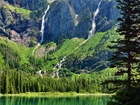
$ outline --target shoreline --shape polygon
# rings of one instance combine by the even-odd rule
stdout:
[[[83,93],[69,92],[26,92],[26,93],[12,94],[0,94],[0,97],[4,97],[2,96],[8,97],[9,96],[10,97],[12,96],[15,97],[13,96],[18,97],[67,97],[74,96],[72,97],[77,96],[111,96],[115,94],[100,93]]]

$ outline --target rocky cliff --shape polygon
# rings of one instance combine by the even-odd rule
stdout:
[[[51,5],[51,7],[46,16],[45,31],[45,35],[44,35],[46,40],[51,40],[55,41],[59,38],[67,38],[78,37],[87,38],[89,30],[91,30],[92,24],[93,13],[96,11],[98,4],[101,1],[99,0],[60,0],[53,2]],[[96,31],[105,31],[111,28],[115,25],[116,19],[117,18],[119,13],[117,9],[115,7],[116,3],[115,0],[103,0],[101,4],[100,10],[98,15],[96,18],[96,25],[97,23]]]
[[[32,10],[37,10],[42,7],[46,6],[47,1],[45,0],[3,0],[9,3],[10,4],[15,5],[13,6],[24,7],[24,8],[34,11]]]
[[[90,38],[83,46],[79,44],[85,42],[83,38],[87,38],[90,31],[92,27],[93,16],[99,4],[100,0],[48,0],[48,2],[45,0],[0,0],[0,39],[2,39],[1,36],[5,36],[13,41],[29,46],[35,46],[40,41],[41,37],[41,32],[40,34],[42,16],[46,16],[45,17],[45,25],[43,43],[45,44],[36,50],[36,54],[38,57],[40,56],[41,61],[38,61],[40,65],[38,68],[47,68],[47,70],[52,70],[55,64],[61,60],[64,56],[68,55],[64,65],[64,67],[73,72],[77,72],[77,70],[83,70],[96,71],[101,70],[109,66],[109,62],[107,60],[113,52],[108,49],[107,46],[111,39],[112,38],[112,40],[116,39],[112,36],[116,34],[112,32],[116,31],[108,32],[107,30],[111,29],[116,23],[116,20],[119,15],[119,11],[115,7],[116,3],[115,0],[102,0],[99,10],[99,12],[95,19],[96,25],[96,32],[102,32],[95,35],[95,36]],[[45,41],[55,41],[59,43],[45,43]],[[44,12],[48,5],[50,5],[49,10],[44,14]],[[31,64],[32,66],[34,61],[32,58]],[[65,39],[67,38],[71,38],[73,39]],[[32,56],[31,52],[29,56]],[[80,37],[78,38],[73,38],[74,37]],[[78,50],[73,50],[78,48]],[[77,46],[80,45],[80,48]]]
[[[1,0],[0,5],[0,33],[1,37],[3,35],[16,42],[26,45],[34,46],[40,40],[41,36],[40,32],[41,22],[41,18],[49,2],[50,8],[48,12],[47,12],[45,20],[44,41],[57,41],[58,39],[65,38],[74,38],[72,37],[87,38],[88,34],[92,27],[92,22],[93,14],[96,10],[99,2],[101,1],[99,0],[46,0]],[[95,21],[97,26],[96,27],[96,31],[98,31],[102,32],[107,30],[111,28],[115,25],[116,19],[118,16],[118,10],[114,7],[116,4],[115,0],[103,0],[101,3],[99,14],[97,16]],[[23,13],[21,12],[26,11]]]
[[[21,44],[28,45],[33,45],[36,43],[31,41],[33,37],[34,37],[38,38],[39,40],[40,34],[39,30],[40,22],[38,18],[38,21],[34,21],[30,16],[31,11],[27,9],[20,7],[9,4],[9,3],[2,0],[0,3],[0,36],[5,36],[7,37],[13,41],[14,41]],[[38,41],[37,39],[35,40]]]

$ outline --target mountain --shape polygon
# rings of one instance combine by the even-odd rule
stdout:
[[[94,0],[33,0],[21,0],[23,1],[15,0],[1,0],[0,5],[0,36],[1,40],[0,45],[0,57],[1,63],[0,67],[23,70],[29,72],[35,72],[39,70],[47,71],[50,74],[57,71],[62,76],[68,76],[72,73],[84,73],[82,72],[90,73],[94,71],[99,71],[107,68],[110,63],[107,60],[112,54],[114,52],[106,47],[111,44],[110,41],[114,40],[118,37],[115,31],[116,24],[116,20],[119,15],[119,11],[115,7],[116,3],[115,0],[100,0],[102,1]],[[89,31],[93,30],[92,34],[89,38]],[[39,31],[44,27],[43,34]],[[42,21],[44,15],[44,24],[42,24]],[[38,44],[42,39],[43,43]],[[56,67],[61,68],[60,72]],[[32,51],[36,47],[34,54]],[[4,38],[7,37],[8,39]]]
[[[1,0],[0,5],[0,36],[5,36],[9,38],[11,40],[24,45],[28,46],[32,46],[36,44],[40,39],[40,31],[41,17],[44,10],[44,6],[45,8],[47,4],[46,1],[38,0],[37,1],[31,0],[21,0],[23,1],[15,0]]]
[[[101,0],[57,0],[59,1],[55,1],[49,6],[51,6],[47,14],[46,13],[45,28],[45,35],[44,33],[45,40],[48,40],[55,41],[59,38],[63,38],[61,37],[68,38],[78,37],[81,38],[87,38],[88,36],[88,32],[91,30],[92,26],[92,22],[94,13],[96,10],[100,1]],[[118,16],[118,11],[114,6],[116,5],[116,1],[114,0],[103,0],[101,3],[99,11],[99,13],[96,18],[95,21],[97,25],[96,32],[104,32],[111,28],[116,24],[116,20]]]
[[[114,52],[106,47],[112,43],[109,41],[115,40],[118,36],[114,29],[112,29],[105,32],[99,32],[90,38],[87,42],[82,45],[81,44],[86,40],[82,38],[79,38],[65,39],[61,42],[59,42],[59,44],[52,42],[45,44],[42,45],[36,50],[34,55],[32,55],[33,48],[29,48],[22,45],[18,45],[18,44],[7,39],[2,37],[0,40],[0,62],[1,60],[0,67],[1,67],[13,69],[19,69],[28,72],[35,72],[39,70],[47,71],[50,75],[53,71],[57,70],[57,67],[55,70],[54,67],[66,56],[66,60],[64,61],[60,70],[60,76],[70,76],[72,72],[73,73],[91,73],[95,71],[99,71],[103,70],[108,67],[109,63],[107,60],[111,55]],[[78,50],[77,46],[79,46]]]
[[[72,38],[76,37],[83,38],[87,38],[88,36],[88,32],[91,30],[92,26],[92,19],[95,11],[96,11],[99,1],[95,0],[87,0],[89,1],[83,0],[55,0],[57,1],[48,0],[46,3],[46,0],[21,0],[23,1],[15,0],[1,0],[0,13],[0,33],[5,36],[12,40],[25,45],[34,46],[36,42],[40,40],[41,35],[40,33],[41,21],[43,13],[47,7],[47,5],[50,5],[50,8],[47,13],[45,17],[46,17],[45,20],[44,41],[58,41],[58,39],[65,38]],[[103,0],[101,4],[99,13],[97,16],[95,21],[97,26],[96,27],[96,32],[104,32],[113,27],[116,23],[116,17],[117,19],[119,13],[117,9],[115,7],[116,3],[115,0]]]
[[[38,55],[42,55],[48,51],[47,49],[49,49],[54,46],[55,46],[55,50],[51,50],[53,51],[45,57],[49,60],[46,62],[52,65],[46,65],[46,68],[49,69],[53,68],[54,66],[66,56],[66,59],[64,63],[63,64],[63,70],[70,71],[76,73],[81,73],[81,71],[84,71],[88,73],[90,72],[103,70],[104,69],[108,67],[110,63],[108,61],[109,57],[113,54],[113,50],[110,50],[107,46],[111,45],[111,42],[109,41],[112,41],[119,37],[114,28],[105,32],[98,32],[82,45],[80,44],[82,43],[86,40],[78,38],[66,39],[65,39],[60,46],[52,44],[54,45],[51,46],[46,48],[46,52],[41,52],[41,49],[45,48],[43,46],[38,49],[37,52]],[[79,46],[78,48],[76,47]]]

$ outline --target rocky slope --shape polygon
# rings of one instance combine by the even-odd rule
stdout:
[[[89,30],[91,30],[92,24],[93,13],[96,11],[98,4],[100,0],[60,0],[53,2],[51,5],[51,7],[46,16],[45,31],[45,39],[47,40],[51,40],[55,41],[59,38],[70,38],[74,37],[87,38]],[[111,28],[115,25],[116,19],[118,16],[118,10],[114,7],[116,4],[115,0],[103,0],[101,4],[100,10],[98,15],[96,18],[96,22],[97,26],[96,30],[102,32],[107,30]]]
[[[43,13],[39,14],[35,13],[38,12],[36,9],[37,7],[32,8],[31,6],[27,7],[28,6],[25,6],[30,4],[22,3],[23,1],[21,3],[21,6],[18,1],[12,0],[4,0],[6,1],[1,0],[0,5],[0,36],[5,36],[14,41],[21,44],[29,46],[33,46],[36,45],[36,41],[37,43],[40,39],[40,33],[41,15]],[[31,5],[33,1],[31,2],[30,0]],[[39,10],[42,11],[43,11],[43,9]],[[37,11],[35,12],[34,10],[35,10]],[[36,5],[39,6],[41,5]],[[35,16],[38,15],[40,16]]]
[[[0,5],[0,35],[3,36],[3,35],[7,37],[12,40],[25,45],[33,46],[39,41],[41,36],[40,32],[41,22],[41,18],[44,12],[47,7],[47,3],[48,2],[50,4],[50,8],[47,14],[46,13],[45,26],[45,32],[44,36],[45,41],[57,41],[62,39],[63,38],[74,38],[72,37],[87,38],[88,34],[92,27],[92,22],[93,14],[96,10],[99,2],[99,0],[47,0],[49,1],[43,0],[21,0],[23,1],[15,0],[1,0]],[[118,16],[118,10],[114,7],[116,4],[115,0],[103,0],[101,4],[99,13],[95,20],[97,25],[96,27],[96,31],[104,32],[105,31],[111,28],[115,25],[116,19]],[[19,7],[20,8],[31,12],[26,17],[24,13],[22,13],[18,12]],[[13,11],[9,5],[9,4],[13,6]]]
[[[54,0],[48,0],[48,4],[45,0],[21,0],[23,1],[15,0],[4,0],[6,1],[0,0],[0,36],[5,36],[15,42],[29,46],[34,46],[40,41],[41,37],[40,28],[41,30],[41,20],[44,12],[48,5],[50,5],[50,8],[47,13],[45,17],[45,24],[43,45],[34,52],[36,52],[33,56],[30,52],[26,62],[29,66],[27,68],[31,68],[31,70],[40,69],[53,70],[54,66],[65,56],[67,55],[68,59],[64,63],[64,70],[70,70],[73,72],[77,72],[79,70],[98,71],[108,67],[109,63],[107,60],[112,53],[107,47],[107,45],[110,41],[116,39],[113,37],[117,34],[112,31],[107,31],[116,25],[116,19],[119,15],[118,10],[114,7],[116,4],[115,0],[103,0],[100,5],[99,12],[95,20],[96,24],[96,31],[96,35],[88,40],[85,44],[76,50],[74,50],[85,40],[81,38],[87,38],[88,34],[92,27],[92,22],[93,14],[96,10],[100,0],[58,0],[52,1]],[[55,44],[46,43],[44,42],[56,41]],[[34,55],[40,59],[33,60]],[[18,65],[24,68],[24,63]]]

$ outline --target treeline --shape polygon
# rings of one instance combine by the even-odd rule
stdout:
[[[7,67],[12,69],[20,67],[19,66],[20,57],[18,53],[13,50],[13,49],[9,47],[4,44],[0,44],[0,56],[3,56],[1,57],[3,61],[3,64],[0,64],[1,65],[4,67]]]
[[[103,81],[106,79],[104,78],[99,77],[95,78],[89,78],[81,77],[65,78],[57,78],[45,77],[43,78],[36,74],[27,73],[22,71],[12,70],[0,70],[0,93],[5,94],[21,93],[30,92],[75,92],[79,93],[86,92],[93,93],[98,92],[102,92],[106,93],[110,91],[108,89],[115,86],[116,85],[107,84],[109,85],[102,85],[102,81]]]
[[[16,69],[28,72],[36,72],[38,70],[42,68],[43,68],[45,63],[44,62],[45,59],[41,59],[33,57],[34,56],[29,56],[28,62],[27,60],[25,63],[21,63],[23,59],[22,59],[20,54],[19,56],[19,52],[13,51],[15,50],[7,45],[0,43],[0,68],[11,69]],[[36,71],[34,71],[35,69]]]

